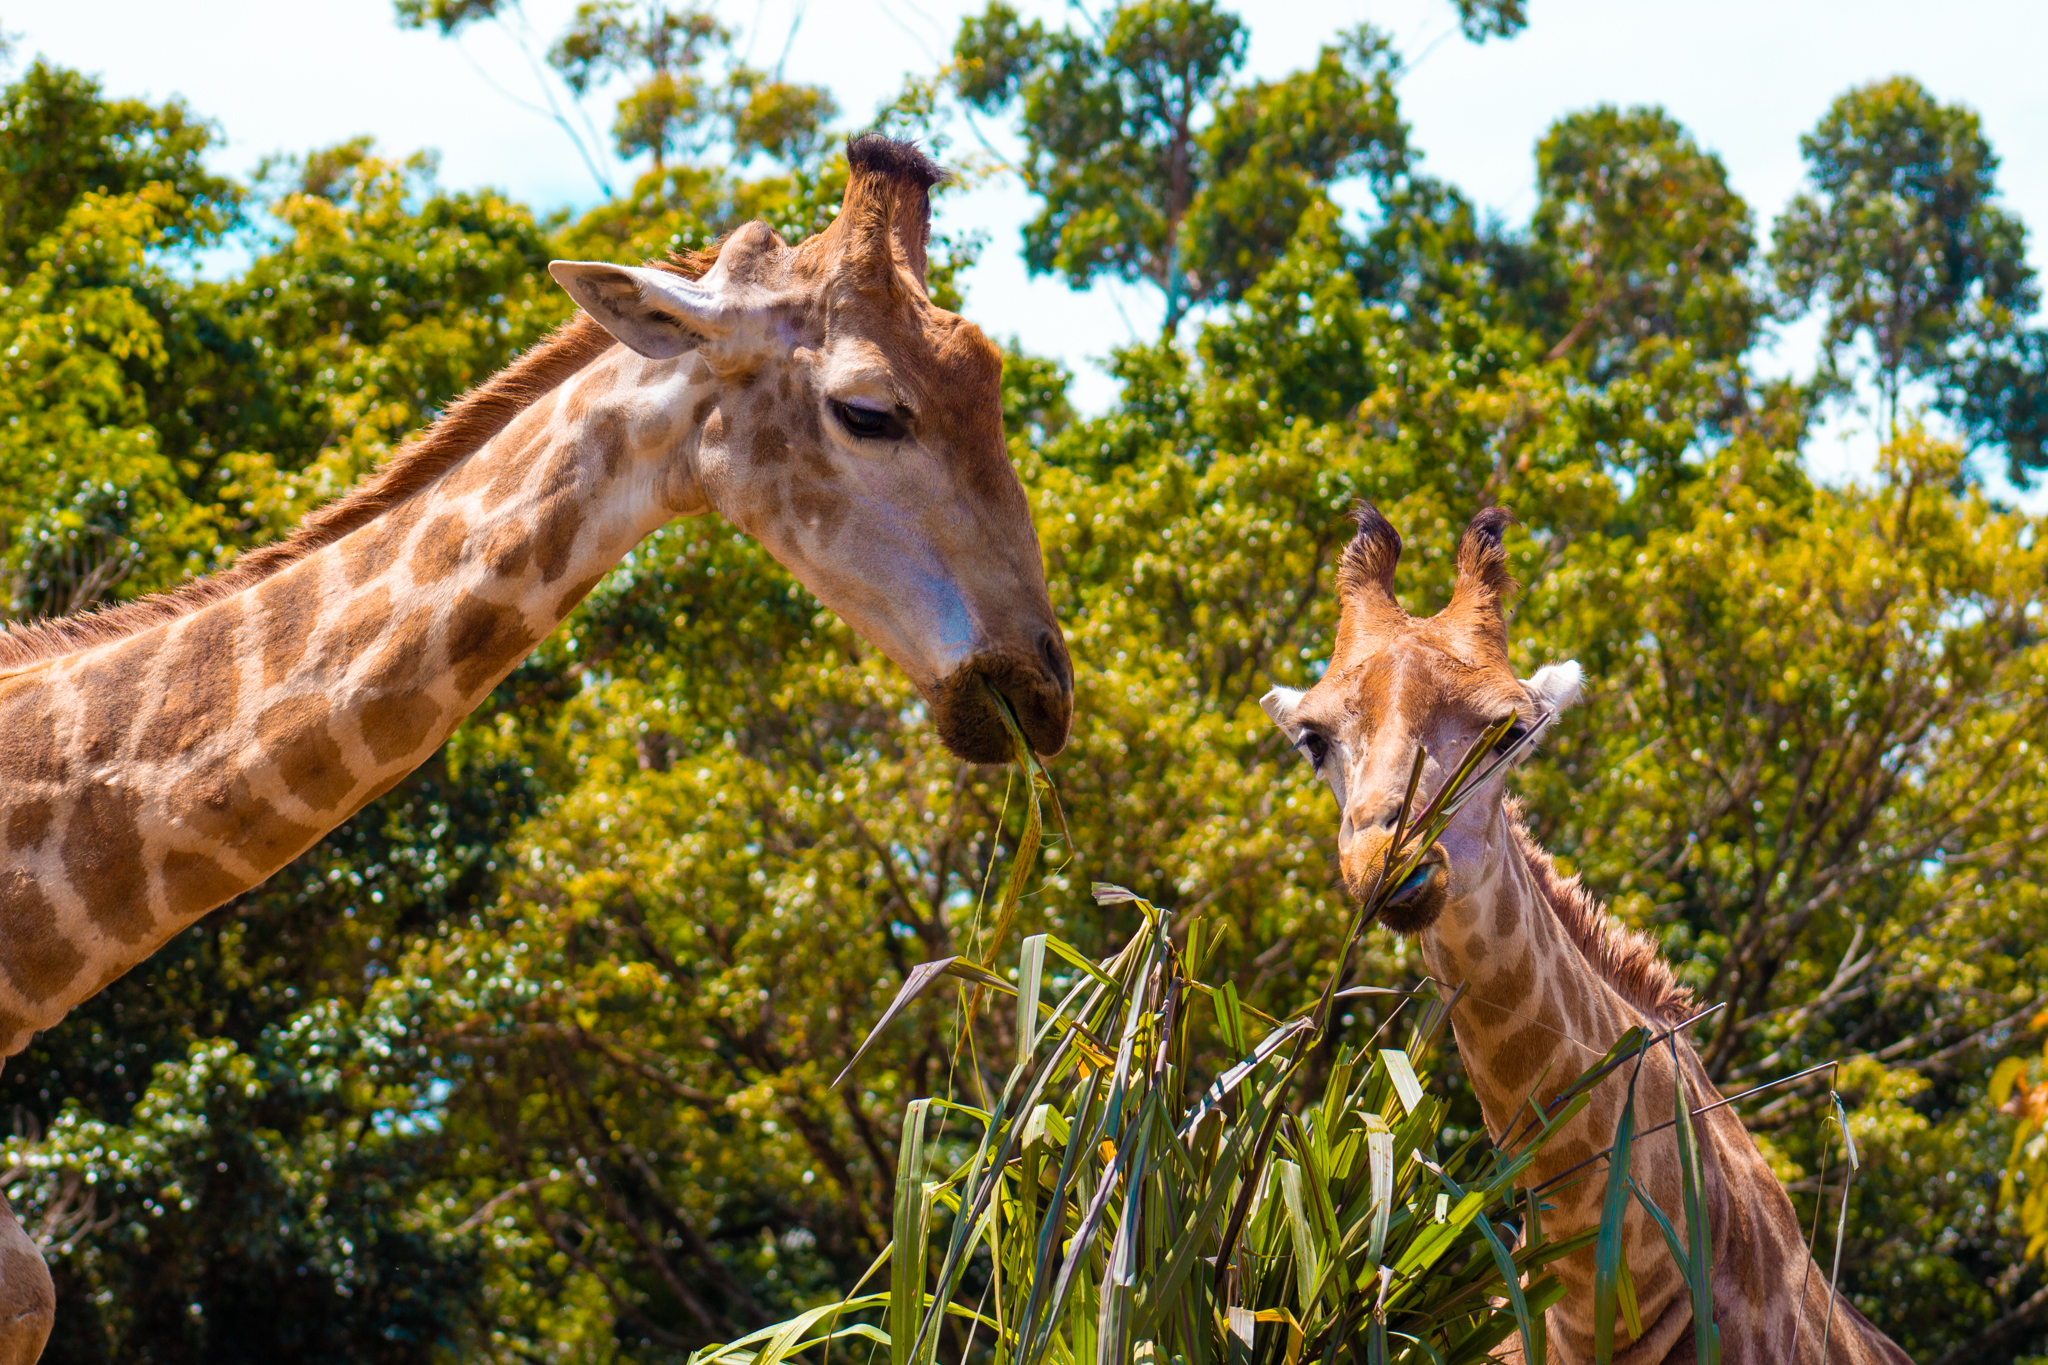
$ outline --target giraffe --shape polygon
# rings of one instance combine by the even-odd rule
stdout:
[[[1452,1010],[1453,1036],[1495,1142],[1528,1133],[1534,1104],[1545,1105],[1634,1025],[1664,1036],[1690,1017],[1692,1002],[1650,940],[1615,921],[1531,839],[1500,774],[1475,792],[1381,915],[1389,930],[1417,938],[1426,970],[1441,986],[1465,988]],[[1510,514],[1490,508],[1472,520],[1458,549],[1456,586],[1449,604],[1432,618],[1409,617],[1393,594],[1401,538],[1378,510],[1364,503],[1337,572],[1340,623],[1327,672],[1306,693],[1276,686],[1261,704],[1337,797],[1340,867],[1351,894],[1365,896],[1385,859],[1419,744],[1426,756],[1417,809],[1447,780],[1485,731],[1513,712],[1516,723],[1496,744],[1501,754],[1523,751],[1581,691],[1577,663],[1550,664],[1521,681],[1510,668],[1504,602],[1513,589],[1501,538]],[[1696,1118],[1713,1258],[1712,1297],[1727,1365],[1907,1361],[1905,1354],[1832,1290],[1809,1253],[1792,1204],[1731,1107]],[[1594,1089],[1592,1102],[1542,1149],[1520,1180],[1530,1190],[1584,1167],[1585,1178],[1543,1191],[1545,1235],[1563,1237],[1599,1225],[1606,1150],[1617,1130],[1632,1068],[1624,1067]],[[1693,1302],[1653,1220],[1632,1202],[1624,1234],[1644,1331],[1636,1340],[1617,1322],[1613,1360],[1633,1365],[1694,1360]],[[1673,1115],[1679,1073],[1695,1110],[1720,1098],[1681,1029],[1675,1058],[1668,1042],[1644,1053],[1634,1086],[1640,1130]],[[1556,1263],[1567,1294],[1546,1317],[1553,1359],[1569,1363],[1594,1359],[1593,1248]],[[1668,1129],[1632,1143],[1632,1173],[1686,1236],[1675,1133]]]
[[[759,221],[737,229],[709,252],[650,267],[555,261],[549,272],[582,308],[569,324],[462,399],[358,489],[310,515],[288,539],[245,555],[225,573],[131,605],[0,633],[0,1061],[213,908],[257,885],[416,768],[636,543],[670,520],[716,512],[754,538],[905,673],[922,695],[941,741],[968,762],[1007,761],[1011,741],[990,689],[1007,698],[1034,750],[1061,749],[1072,717],[1072,670],[1047,589],[1029,505],[1007,457],[1000,408],[1000,354],[973,324],[930,303],[925,286],[930,190],[943,173],[915,147],[871,134],[852,140],[842,210],[829,228],[792,249]],[[10,1209],[0,1220],[0,1365],[36,1360],[54,1320],[51,1276]]]

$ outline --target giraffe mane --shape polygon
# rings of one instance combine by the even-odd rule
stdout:
[[[1610,914],[1576,877],[1560,874],[1551,855],[1535,842],[1522,819],[1518,803],[1510,803],[1509,824],[1538,891],[1577,948],[1597,973],[1624,998],[1657,1021],[1672,1025],[1692,1013],[1696,1004],[1692,992],[1680,984],[1654,939],[1627,926]]]
[[[455,401],[353,489],[309,512],[286,538],[246,551],[227,569],[133,601],[29,623],[0,623],[0,676],[116,640],[195,613],[206,606],[249,589],[405,502],[504,429],[517,415],[617,343],[594,320],[580,311],[569,321]],[[715,264],[724,238],[709,248],[651,264],[694,280]]]

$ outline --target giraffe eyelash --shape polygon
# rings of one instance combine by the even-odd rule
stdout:
[[[855,438],[877,440],[900,440],[908,434],[907,427],[897,412],[831,399],[830,407],[843,428]]]

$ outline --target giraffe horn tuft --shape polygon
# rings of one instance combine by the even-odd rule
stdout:
[[[891,139],[875,132],[854,137],[847,146],[849,177],[840,215],[849,221],[853,235],[848,241],[852,255],[891,277],[898,261],[909,269],[921,289],[925,286],[930,223],[929,191],[947,178],[946,172],[912,142]]]
[[[1359,530],[1341,555],[1337,576],[1340,598],[1347,602],[1370,601],[1398,609],[1393,587],[1394,574],[1402,551],[1402,540],[1395,528],[1372,503],[1362,500],[1353,507],[1351,515]]]
[[[1510,570],[1503,540],[1505,528],[1516,519],[1508,508],[1496,506],[1482,510],[1470,522],[1457,551],[1457,579],[1451,606],[1500,613],[1504,599],[1516,590],[1517,586]]]

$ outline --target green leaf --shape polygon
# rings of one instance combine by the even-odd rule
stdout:
[[[1617,1313],[1618,1280],[1625,1251],[1626,1228],[1625,1219],[1629,1195],[1629,1171],[1634,1133],[1634,1079],[1632,1075],[1608,1157],[1608,1170],[1595,1249],[1593,1358],[1602,1365],[1612,1360],[1614,1349],[1614,1329]]]
[[[932,1188],[925,1178],[926,1120],[933,1103],[929,1098],[912,1101],[905,1109],[898,1152],[893,1209],[891,1279],[887,1308],[891,1365],[910,1365],[923,1321],[926,1296],[926,1252],[932,1204]]]
[[[1420,1107],[1423,1099],[1423,1090],[1406,1051],[1398,1049],[1382,1049],[1379,1055],[1385,1066],[1403,1106],[1405,1112],[1412,1114]]]

